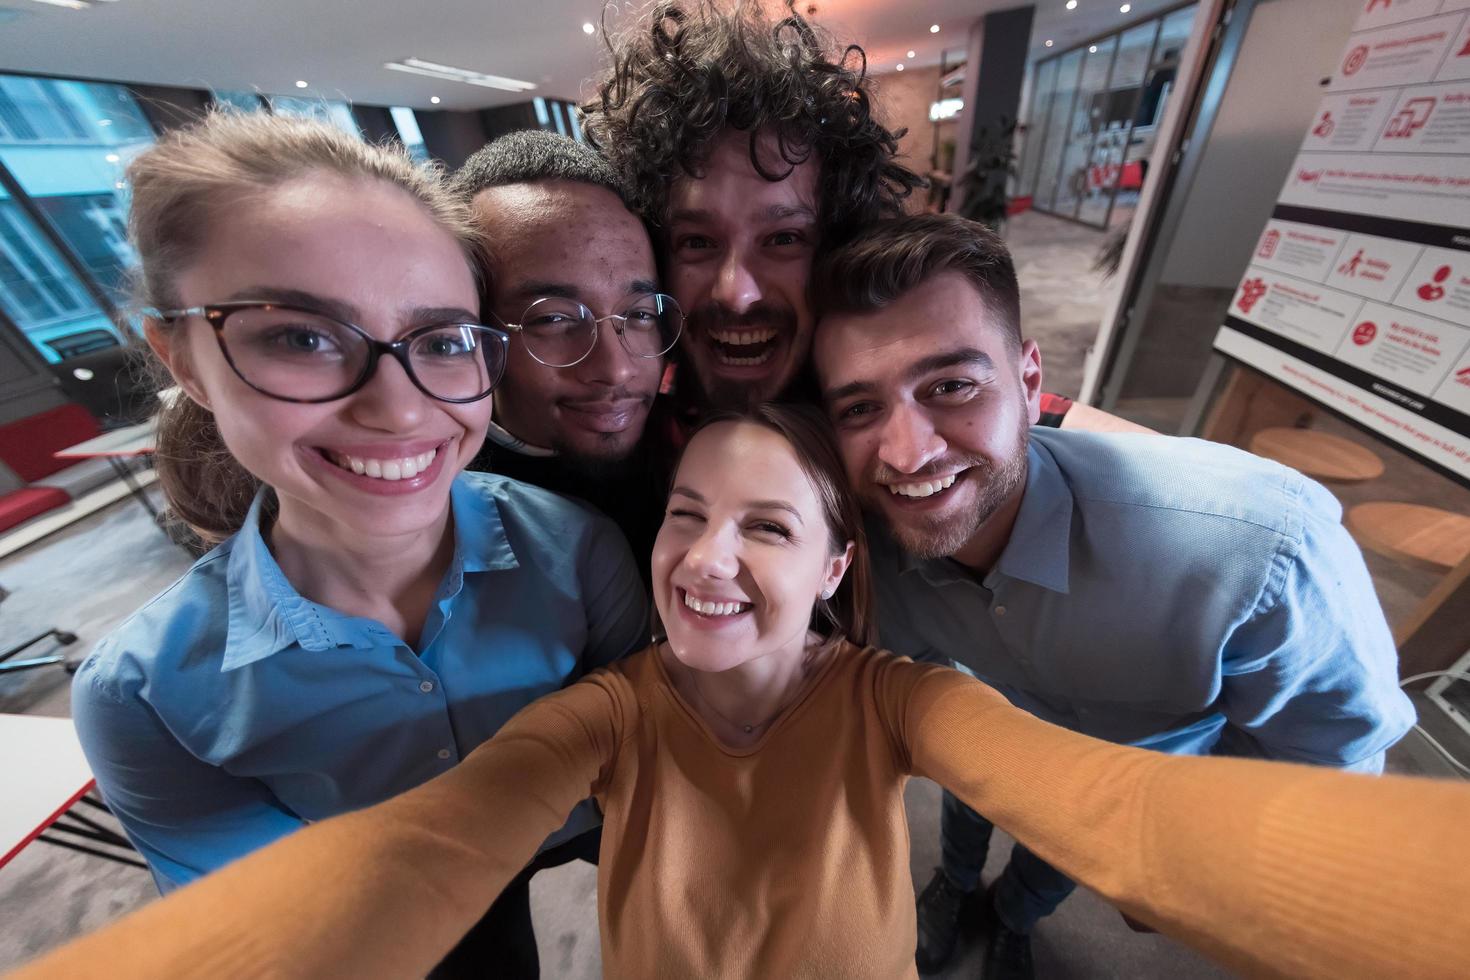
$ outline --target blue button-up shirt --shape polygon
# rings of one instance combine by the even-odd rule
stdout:
[[[648,602],[627,544],[615,526],[592,509],[532,486],[489,474],[462,474],[452,486],[455,555],[432,604],[417,651],[376,620],[346,615],[302,597],[290,584],[261,538],[259,497],[241,531],[200,559],[182,578],[99,643],[76,674],[72,693],[75,722],[98,786],[165,890],[208,872],[309,822],[382,801],[442,773],[498,730],[520,707],[647,643]],[[585,803],[552,842],[595,826],[596,813]]]
[[[1147,435],[1104,435],[1033,428],[1025,493],[1010,539],[993,568],[981,576],[949,559],[926,561],[902,554],[886,534],[874,529],[875,579],[883,644],[902,654],[961,665],[1001,690],[1012,702],[1047,721],[1104,739],[1168,752],[1248,754],[1373,772],[1381,770],[1384,750],[1408,731],[1416,714],[1397,684],[1397,654],[1361,555],[1340,521],[1341,507],[1328,491],[1294,471],[1231,448],[1197,440]]]

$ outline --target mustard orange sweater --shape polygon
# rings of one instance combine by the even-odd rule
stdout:
[[[424,974],[457,940],[576,802],[593,792],[606,811],[599,898],[604,970],[609,977],[913,977],[914,911],[901,787],[910,773],[945,785],[1045,858],[1142,920],[1245,972],[1288,976],[1453,975],[1463,971],[1470,928],[1470,786],[1393,777],[1379,779],[1262,761],[1167,756],[1102,742],[1039,722],[964,674],[848,646],[833,653],[806,694],[748,751],[725,749],[675,694],[654,651],[645,651],[529,707],[453,771],[386,804],[314,825],[22,970],[21,977],[300,976],[412,976]]]

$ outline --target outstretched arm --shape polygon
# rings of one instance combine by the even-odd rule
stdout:
[[[100,932],[69,945],[18,972],[16,980],[106,975],[113,978],[216,977],[424,976],[470,928],[548,834],[560,826],[573,806],[591,793],[614,756],[622,722],[612,677],[600,674],[530,705],[452,771],[381,805],[312,825],[183,889]]]
[[[1012,706],[992,689],[958,672],[896,661],[902,672],[924,672],[896,707],[914,771],[944,785],[1056,867],[1102,894],[1125,912],[1247,974],[1295,976],[1450,976],[1463,971],[1463,938],[1470,933],[1470,881],[1446,869],[1470,867],[1470,784],[1398,777],[1375,778],[1299,765],[1250,760],[1172,756],[1106,743],[1043,722]]]

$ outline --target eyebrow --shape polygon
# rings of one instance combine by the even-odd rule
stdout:
[[[981,371],[993,371],[995,367],[993,360],[988,354],[975,348],[966,347],[952,351],[928,356],[917,361],[905,370],[903,380],[913,382],[933,372],[960,366],[973,367]],[[857,380],[824,391],[823,398],[829,401],[835,401],[858,394],[874,390],[878,387],[875,381]]]
[[[561,300],[574,300],[581,304],[582,290],[569,282],[555,282],[548,279],[528,279],[517,283],[510,293],[514,297],[555,297]],[[625,295],[649,295],[659,291],[659,285],[650,278],[632,280],[625,288]]]
[[[815,211],[812,207],[805,205],[774,204],[755,214],[760,220],[777,221],[795,218],[814,224],[817,220]],[[671,212],[669,224],[683,223],[706,224],[717,223],[717,217],[712,211],[705,209],[679,209]]]
[[[226,302],[257,300],[298,308],[356,324],[360,317],[360,310],[351,304],[301,290],[256,286],[238,291],[227,298]],[[408,319],[412,326],[443,323],[479,323],[478,315],[460,307],[417,307],[410,312]]]
[[[754,510],[781,510],[789,513],[800,523],[804,525],[804,521],[799,511],[790,503],[777,499],[760,499],[745,502],[745,507]],[[676,486],[670,491],[670,496],[681,495],[707,505],[707,499],[695,490],[682,486]]]

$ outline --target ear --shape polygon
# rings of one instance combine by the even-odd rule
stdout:
[[[176,325],[171,328],[155,317],[143,317],[143,335],[154,353],[166,367],[178,385],[189,398],[206,409],[212,411],[209,399],[193,370],[192,361],[186,348],[186,342],[182,328]]]
[[[1043,375],[1039,348],[1035,341],[1027,339],[1022,343],[1018,367],[1022,389],[1027,406],[1029,423],[1035,425],[1040,418],[1040,399]]]
[[[855,545],[854,541],[848,541],[843,551],[830,559],[826,575],[822,585],[822,592],[829,595],[835,593],[851,563],[854,553]]]

